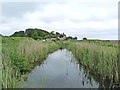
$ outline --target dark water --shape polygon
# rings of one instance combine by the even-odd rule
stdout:
[[[23,86],[25,87],[42,88],[98,88],[99,86],[99,85],[92,77],[90,78],[81,67],[75,59],[70,51],[68,51],[65,49],[61,50],[60,50],[53,52],[55,53],[49,54],[49,55],[45,61],[39,66],[36,66],[32,71],[27,77],[27,80],[25,81],[21,81]]]

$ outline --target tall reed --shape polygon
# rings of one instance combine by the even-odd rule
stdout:
[[[82,42],[66,42],[66,45],[67,49],[71,50],[76,58],[78,61],[79,59],[80,64],[82,65],[90,71],[88,72],[94,72],[94,74],[99,76],[100,79],[104,81],[105,80],[110,79],[108,80],[112,80],[113,83],[117,83],[118,79],[118,64],[117,66],[118,58],[118,48],[113,46],[110,46],[110,47],[106,45],[98,45],[95,43],[86,42],[80,41]]]
[[[29,71],[30,71],[33,66],[34,68],[34,62],[38,61],[42,61],[49,53],[57,49],[58,47],[54,42],[48,43],[49,42],[44,42],[36,41],[30,38],[13,37],[3,37],[2,42],[2,57],[3,65],[2,72],[3,70],[3,75],[2,79],[3,77],[2,84],[3,88],[5,88],[20,87],[18,83],[22,76],[22,74],[24,74]]]
[[[2,36],[0,36],[0,89],[3,87],[1,86],[2,84]]]

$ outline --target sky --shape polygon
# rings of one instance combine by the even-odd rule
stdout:
[[[25,31],[25,29],[30,28],[38,28],[46,30],[50,32],[53,31],[64,33],[68,36],[77,36],[79,40],[80,39],[83,39],[81,38],[86,37],[89,39],[95,39],[114,40],[118,39],[118,1],[120,0],[59,0],[61,1],[53,0],[39,0],[39,2],[36,0],[31,1],[33,0],[27,1],[29,0],[19,1],[20,0],[14,1],[9,1],[5,0],[2,2],[0,2],[1,9],[0,10],[2,17],[2,22],[0,22],[0,34],[5,35],[10,35],[14,33],[15,31],[19,31],[21,30]]]

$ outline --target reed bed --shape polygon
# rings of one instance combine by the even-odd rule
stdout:
[[[22,79],[23,75],[25,75],[25,73],[31,70],[34,66],[34,62],[38,61],[40,62],[41,60],[41,63],[43,59],[46,58],[49,53],[54,51],[54,50],[58,49],[58,45],[57,45],[53,42],[44,42],[36,41],[30,38],[13,37],[3,37],[2,40],[2,62],[3,60],[2,65],[3,63],[2,72],[3,79],[2,82],[2,87],[5,88],[21,87],[18,82]]]
[[[82,41],[80,42],[72,41],[74,42],[69,41],[71,42],[66,42],[66,44],[65,44],[67,49],[71,50],[74,55],[75,56],[78,61],[79,59],[80,64],[84,66],[91,73],[91,72],[98,76],[101,80],[101,81],[110,80],[111,80],[112,83],[118,83],[118,77],[119,79],[118,72],[119,74],[118,66],[117,61],[118,63],[118,47],[116,43],[116,45],[112,45],[108,46],[108,42],[106,46],[105,43],[102,43],[102,45],[99,45],[95,43],[86,42]]]
[[[0,36],[0,89],[2,89],[2,85],[1,87],[2,83],[2,36]]]

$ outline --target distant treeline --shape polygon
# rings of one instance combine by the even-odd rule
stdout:
[[[65,36],[67,41],[69,39],[73,39],[77,40],[77,37],[74,37],[70,36],[66,37],[66,35],[64,33],[62,34],[58,32],[53,31],[51,32],[46,31],[46,30],[36,28],[32,29],[34,28],[29,28],[24,31],[20,31],[16,32],[10,36],[15,37],[30,37],[36,40],[39,39],[39,40],[44,39],[50,38],[54,38],[58,39],[58,37],[61,38]]]

